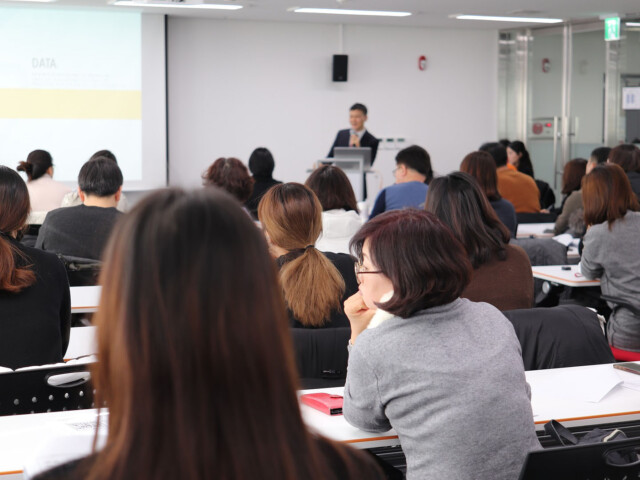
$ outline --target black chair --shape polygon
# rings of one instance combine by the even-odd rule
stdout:
[[[547,182],[541,180],[535,179],[535,181],[540,193],[540,204],[542,209],[548,209],[554,206],[556,201],[555,194],[550,186]]]
[[[18,239],[23,245],[31,247],[35,247],[38,235],[41,225],[39,224],[29,224],[26,230]]]
[[[611,363],[616,362],[601,327],[596,313],[584,307],[576,305],[561,305],[553,308],[537,308],[506,311],[502,313],[512,322],[521,346],[525,370],[534,370]]]
[[[57,255],[63,263],[65,267],[69,281],[69,285],[72,287],[79,286],[93,286],[98,284],[98,279],[102,265],[102,262],[98,260],[57,254]]]
[[[521,239],[512,239],[511,243],[519,246],[523,248],[529,257],[531,265],[535,266],[554,265],[567,265],[567,247],[549,238],[523,238]],[[557,305],[559,302],[557,295],[547,298],[545,293],[543,293],[543,285],[545,281],[540,279],[534,279],[534,292],[535,306],[543,306],[548,307]]]
[[[530,223],[554,223],[557,217],[556,213],[516,213],[518,224],[523,223],[523,224]]]
[[[72,365],[53,365],[38,369],[22,370],[0,374],[0,415],[7,415],[37,413],[94,408],[94,392],[91,383],[91,376],[88,370],[89,364],[76,364]]]
[[[347,345],[351,335],[351,330],[347,327],[339,328],[323,328],[317,329],[291,328],[295,355],[302,389],[325,388],[345,385],[348,356]]]

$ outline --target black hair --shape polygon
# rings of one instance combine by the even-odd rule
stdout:
[[[489,153],[493,158],[496,164],[496,167],[506,166],[507,162],[507,155],[506,148],[499,143],[495,142],[488,142],[480,146],[479,151],[484,151]]]
[[[515,153],[521,154],[520,158],[518,162],[517,169],[520,172],[530,176],[530,177],[534,178],[534,174],[533,167],[529,154],[523,142],[519,141],[514,141],[509,144],[508,148],[512,149]]]
[[[49,168],[53,166],[52,157],[49,152],[42,150],[35,150],[30,152],[26,160],[20,162],[17,168],[18,171],[24,171],[27,175],[29,181],[35,180],[43,176]]]
[[[412,145],[398,152],[396,156],[396,164],[402,164],[426,176],[425,183],[429,184],[433,178],[433,171],[431,165],[430,156],[424,148],[416,145]]]
[[[104,157],[99,157],[86,162],[82,167],[78,176],[78,184],[80,189],[83,193],[100,197],[106,197],[115,194],[122,185],[123,181],[123,176],[121,171],[117,164],[111,159]]]
[[[117,160],[115,155],[109,150],[99,150],[92,155],[89,160],[93,160],[97,158],[102,157],[109,159],[117,163]]]
[[[606,163],[607,159],[612,148],[604,146],[603,147],[599,147],[595,149],[592,151],[590,156],[591,158],[596,160],[597,164],[601,164]]]
[[[274,159],[271,153],[267,148],[259,147],[254,150],[249,158],[248,165],[252,175],[256,177],[271,178],[275,165]]]
[[[365,116],[367,115],[368,111],[366,106],[360,103],[355,103],[350,107],[350,111],[354,110],[358,110],[362,112]]]

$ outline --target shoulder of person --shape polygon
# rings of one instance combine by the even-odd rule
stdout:
[[[56,269],[61,271],[65,270],[64,265],[58,256],[54,253],[37,248],[21,245],[20,244],[19,248],[37,268],[46,271],[55,271]]]
[[[321,252],[339,269],[346,268],[350,268],[353,270],[353,266],[356,261],[355,257],[354,257],[349,254],[343,253],[325,252]]]

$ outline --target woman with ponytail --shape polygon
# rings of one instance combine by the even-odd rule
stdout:
[[[0,250],[0,338],[0,366],[16,369],[21,367],[61,362],[68,344],[70,331],[70,294],[66,272],[63,265],[55,255],[22,245],[17,241],[26,225],[30,207],[29,194],[26,186],[20,175],[8,167],[0,166]]]
[[[315,248],[315,244],[322,231],[322,206],[313,191],[299,183],[287,183],[272,187],[263,197],[258,208],[258,217],[265,231],[271,252],[280,268],[280,279],[289,311],[292,327],[349,327],[349,322],[342,308],[343,302],[358,290],[354,268],[354,258],[347,254],[323,253]]]
[[[27,176],[28,181],[27,186],[29,194],[32,212],[47,212],[60,207],[64,196],[72,190],[60,182],[53,180],[53,167],[52,158],[49,152],[42,150],[33,150],[27,157],[26,161],[21,161],[16,170],[24,172]]]

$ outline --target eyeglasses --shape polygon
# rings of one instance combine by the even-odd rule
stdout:
[[[357,282],[360,283],[359,276],[359,275],[364,274],[379,274],[384,273],[380,270],[375,271],[363,270],[363,266],[362,263],[357,263],[354,265],[354,269]]]

